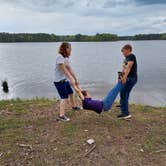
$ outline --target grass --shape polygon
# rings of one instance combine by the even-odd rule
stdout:
[[[58,115],[58,106],[59,102],[55,99],[51,100],[47,99],[40,99],[36,98],[31,100],[22,100],[18,99],[5,101],[0,101],[0,165],[6,166],[9,165],[24,165],[43,166],[47,165],[54,166],[69,165],[92,166],[90,165],[103,166],[136,165],[140,166],[144,165],[153,166],[155,165],[162,166],[166,164],[165,158],[166,156],[166,132],[165,122],[166,116],[166,108],[160,108],[131,104],[130,108],[133,118],[129,121],[118,120],[116,116],[118,113],[118,108],[114,107],[112,111],[98,115],[90,111],[83,110],[78,112],[75,112],[71,110],[67,111],[67,116],[71,117],[71,121],[66,123],[56,121],[54,117]],[[86,140],[91,138],[95,139],[96,148],[85,157],[85,153],[93,146],[86,143]]]
[[[77,136],[77,134],[79,131],[79,126],[75,124],[69,123],[68,124],[64,124],[63,130],[62,131],[62,135],[64,135],[66,137],[72,137],[70,138]]]
[[[8,130],[22,127],[27,124],[28,124],[28,121],[23,120],[19,119],[14,119],[10,118],[8,119],[0,119],[0,132],[5,132],[3,131]]]

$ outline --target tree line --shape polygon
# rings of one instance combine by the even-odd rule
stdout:
[[[6,33],[2,32],[4,33],[0,33],[0,42],[61,42],[63,41],[78,42],[99,41],[109,41],[128,40],[166,40],[166,33],[164,34],[141,34],[133,36],[119,36],[115,34],[104,33],[100,34],[99,33],[95,35],[84,35],[80,34],[72,35],[60,35],[41,33]]]
[[[116,41],[118,40],[118,36],[113,34],[107,34],[107,33],[92,35],[84,35],[80,34],[74,35],[57,35],[53,34],[39,33],[4,33],[0,33],[0,42],[53,42],[70,41],[82,42],[91,41]]]

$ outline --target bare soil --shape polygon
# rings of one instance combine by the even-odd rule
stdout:
[[[130,109],[132,116],[131,120],[119,120],[115,117],[120,113],[119,109],[115,107],[109,112],[98,115],[91,111],[82,110],[78,111],[68,110],[67,115],[71,118],[71,122],[61,122],[56,120],[56,116],[58,115],[59,102],[55,100],[37,99],[24,101],[17,99],[19,100],[3,101],[0,102],[0,165],[5,166],[76,166],[166,166],[166,108],[158,108],[147,106],[135,105],[131,105]],[[95,139],[95,143],[89,146],[85,141],[91,138]]]

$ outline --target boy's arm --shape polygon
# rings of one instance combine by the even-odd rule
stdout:
[[[125,84],[127,79],[128,74],[129,74],[132,67],[134,63],[133,61],[128,61],[128,64],[125,70],[124,69],[124,74],[122,79],[122,83]]]
[[[126,73],[125,72],[126,67],[123,62],[122,69],[122,73]]]

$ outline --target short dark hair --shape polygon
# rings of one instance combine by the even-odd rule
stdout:
[[[129,44],[127,44],[123,46],[122,49],[123,50],[124,49],[132,51],[132,46]]]
[[[86,95],[87,97],[87,91],[86,90],[82,90],[81,92],[85,98]]]

